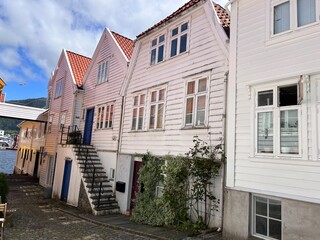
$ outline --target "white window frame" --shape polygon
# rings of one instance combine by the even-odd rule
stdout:
[[[184,112],[183,123],[183,127],[199,127],[199,128],[208,126],[209,101],[210,83],[210,78],[209,74],[205,74],[205,75],[198,76],[193,78],[187,79],[185,86],[185,99],[184,105],[183,107],[184,109],[183,114]],[[204,124],[198,125],[196,124],[197,114],[198,97],[200,97],[201,96],[205,96],[205,109]],[[190,123],[186,123],[187,119],[186,120],[187,108],[187,102],[189,98],[193,98],[192,117],[192,122]],[[202,92],[198,92],[199,81],[205,78],[206,80],[206,90]],[[188,83],[195,81],[195,92],[191,94],[187,94],[188,88]]]
[[[114,121],[113,120],[114,118],[115,104],[114,102],[110,102],[108,103],[102,104],[97,106],[97,110],[96,123],[96,130],[105,129],[112,129]],[[112,108],[112,113],[111,111]],[[111,121],[111,126],[110,124]],[[108,122],[107,120],[108,118]]]
[[[64,86],[63,81],[63,79],[61,79],[56,82],[55,94],[55,98],[58,98],[62,96],[63,92],[63,84]]]
[[[132,109],[131,126],[131,130],[134,131],[140,131],[144,130],[144,127],[146,119],[145,115],[146,113],[146,112],[147,92],[142,92],[141,93],[135,94],[133,97]],[[139,116],[141,109],[143,109],[142,120],[142,125],[140,130],[139,128]],[[134,111],[136,111],[137,115],[135,125],[133,121],[133,119],[134,121]],[[141,103],[141,98],[144,94],[144,101],[145,102]],[[138,99],[137,102],[137,104],[135,104],[135,100],[136,98]]]
[[[165,116],[166,104],[167,89],[166,86],[162,86],[154,89],[151,89],[149,92],[148,117],[148,129],[151,130],[159,130],[164,129]],[[163,104],[161,105],[163,105],[162,116],[163,114],[162,118],[161,127],[158,127],[158,115],[159,105]],[[151,126],[150,128],[151,114],[151,109],[153,106],[155,107],[154,124],[153,129]],[[164,98],[160,100],[159,97],[159,95],[160,91],[164,91]],[[152,96],[153,92],[156,92],[156,99],[153,103],[152,99]]]
[[[282,157],[298,158],[302,158],[302,148],[303,150],[302,141],[302,131],[301,131],[303,123],[302,122],[303,119],[301,110],[302,108],[301,104],[288,106],[278,106],[279,99],[278,94],[278,89],[282,87],[297,85],[298,89],[298,81],[290,81],[284,83],[270,86],[256,87],[254,89],[254,104],[253,108],[254,114],[254,135],[253,133],[254,139],[254,155],[257,156]],[[299,137],[298,144],[298,154],[291,154],[281,153],[280,143],[281,139],[280,135],[281,129],[280,123],[281,121],[280,116],[280,112],[286,110],[298,110],[298,139]],[[273,112],[273,153],[258,153],[258,113],[262,112]],[[273,90],[273,105],[265,106],[258,106],[258,93],[268,90]]]
[[[320,2],[319,0],[315,0],[316,2],[316,17],[315,22],[312,22],[308,24],[306,24],[302,26],[298,26],[298,7],[297,0],[270,0],[270,12],[271,10],[269,22],[270,24],[270,29],[271,37],[275,37],[283,35],[285,35],[290,32],[294,32],[300,29],[307,28],[314,25],[319,24],[320,22],[319,16],[320,12],[319,7],[320,9]],[[274,8],[279,5],[285,3],[285,2],[289,2],[290,14],[290,25],[289,30],[284,31],[279,33],[274,34]]]
[[[169,29],[169,33],[168,36],[169,43],[168,54],[169,58],[173,58],[185,53],[187,53],[189,50],[190,32],[190,20],[186,20],[186,21],[181,22],[173,27]],[[181,37],[185,35],[185,34],[187,35],[186,48],[186,50],[182,52],[180,52],[181,38]],[[177,49],[176,54],[172,56],[171,54],[172,50],[172,41],[174,40],[177,39]],[[176,35],[172,36],[172,31],[177,28],[178,28],[178,32]],[[187,29],[183,31],[181,31],[181,27],[185,24],[187,24]]]
[[[156,37],[152,38],[150,42],[150,64],[151,66],[165,61],[166,57],[166,48],[167,36],[164,32]],[[158,58],[159,56],[159,50],[163,45],[163,58],[160,62]],[[154,50],[155,52],[155,60],[153,63],[152,58],[152,54]],[[164,40],[160,42],[160,38],[163,37],[164,37]],[[155,40],[156,42],[156,44],[154,46],[153,44]]]
[[[283,240],[283,205],[281,199],[271,197],[262,195],[254,194],[253,194],[251,198],[251,206],[252,210],[251,219],[251,233],[252,235],[257,237],[261,237],[265,239],[274,239],[274,238],[256,233],[256,215],[260,216],[258,215],[260,214],[256,214],[256,203],[255,199],[258,197],[259,198],[263,198],[267,200],[267,214],[268,216],[262,216],[267,218],[267,222],[270,219],[280,222],[281,222],[281,235]],[[269,202],[271,200],[279,201],[281,204],[281,219],[274,219],[276,218],[269,217]],[[267,235],[269,235],[269,227],[267,230]]]
[[[52,129],[53,117],[55,116],[52,114],[50,114],[48,119],[47,132],[47,133],[51,133]]]
[[[97,80],[96,85],[101,84],[105,82],[108,82],[109,72],[109,61],[105,60],[103,61],[98,64],[97,71]]]

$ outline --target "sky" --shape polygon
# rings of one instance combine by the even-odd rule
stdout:
[[[47,93],[47,84],[52,72],[55,68],[63,48],[91,58],[105,26],[120,34],[133,39],[137,35],[172,13],[189,0],[71,0],[0,0],[0,76],[7,84],[4,89],[6,96],[6,101],[31,98],[46,97]],[[220,5],[224,6],[228,0],[216,0]]]

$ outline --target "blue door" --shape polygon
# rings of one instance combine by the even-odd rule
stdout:
[[[87,109],[86,116],[84,132],[83,141],[84,144],[90,145],[91,141],[92,132],[93,122],[94,112],[94,108],[90,108],[92,109]]]
[[[71,171],[71,167],[72,161],[70,160],[66,160],[65,163],[64,173],[63,178],[62,187],[61,196],[61,200],[66,201],[67,201],[69,187]]]

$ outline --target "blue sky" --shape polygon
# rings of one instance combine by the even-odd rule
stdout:
[[[91,57],[104,28],[107,27],[112,30],[133,39],[139,34],[183,5],[189,0],[82,0],[75,1],[70,0],[0,0],[0,76],[8,85],[3,89],[6,94],[6,100],[13,100],[31,98],[46,97],[48,80],[57,63],[58,59],[63,48]],[[215,1],[223,6],[228,0]]]

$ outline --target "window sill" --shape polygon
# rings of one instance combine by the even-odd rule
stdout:
[[[113,130],[113,128],[99,128],[97,129],[96,127],[95,131],[100,131]]]
[[[176,55],[172,57],[168,57],[168,58],[163,60],[163,61],[153,64],[151,65],[150,63],[149,66],[148,65],[147,69],[155,68],[153,67],[165,65],[166,63],[171,62],[169,61],[177,58],[181,56],[183,56],[189,54],[189,51],[186,51],[186,52],[179,54]]]
[[[105,83],[108,83],[110,81],[103,81],[105,82],[97,83],[96,83],[95,87],[99,86]]]
[[[316,22],[297,28],[293,29],[277,34],[273,34],[268,38],[266,42],[266,46],[271,46],[275,44],[279,44],[285,42],[298,40],[298,38],[303,38],[309,35],[314,34],[319,34],[319,30],[316,29],[319,28],[320,22]]]
[[[185,126],[180,129],[182,130],[192,130],[205,129],[209,129],[209,126]]]

